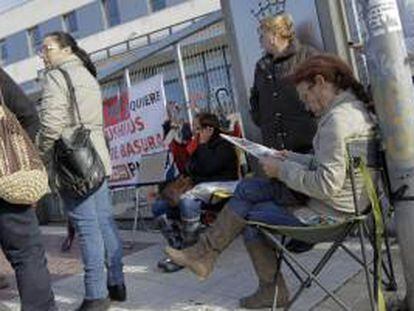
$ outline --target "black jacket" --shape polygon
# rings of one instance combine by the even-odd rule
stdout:
[[[271,55],[266,55],[257,62],[255,72],[254,85],[251,91],[250,103],[251,109],[251,115],[254,122],[261,130],[264,145],[278,149],[288,149],[296,152],[307,153],[312,147],[312,140],[316,130],[316,122],[309,112],[306,111],[304,105],[300,100],[294,85],[286,81],[284,78],[293,72],[296,66],[317,52],[309,46],[302,45],[295,41],[287,51],[275,58]]]
[[[191,177],[194,183],[209,182],[215,181],[238,180],[238,158],[234,146],[220,137],[219,135],[218,137],[211,139],[208,143],[199,145],[196,150],[192,155],[189,161],[187,168],[188,175]]]
[[[4,70],[0,68],[0,87],[6,104],[10,111],[14,113],[22,126],[26,131],[33,141],[39,127],[39,120],[35,105],[24,93],[21,89],[11,78]]]

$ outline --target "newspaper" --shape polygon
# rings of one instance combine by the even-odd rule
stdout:
[[[226,181],[210,182],[206,182],[198,184],[188,191],[181,196],[181,198],[197,199],[205,203],[217,203],[212,201],[214,198],[214,194],[218,193],[218,192],[227,194],[229,197],[233,194],[239,182],[238,179],[234,181]]]
[[[228,141],[244,151],[258,158],[264,157],[271,156],[277,157],[278,153],[278,151],[267,147],[257,143],[255,143],[246,139],[227,135],[223,134],[220,134],[222,138],[226,139]]]

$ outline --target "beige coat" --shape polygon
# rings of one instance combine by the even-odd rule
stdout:
[[[46,72],[44,82],[44,86],[41,105],[39,113],[41,126],[36,139],[41,154],[46,164],[51,164],[54,142],[61,136],[69,137],[79,123],[78,119],[74,117],[74,111],[69,99],[68,87],[62,73],[56,69],[51,69]],[[87,128],[91,129],[91,138],[93,143],[105,166],[106,175],[110,175],[111,171],[110,160],[109,154],[103,131],[103,104],[101,96],[100,86],[97,81],[88,71],[77,56],[73,55],[66,61],[58,65],[62,69],[67,71],[73,83],[82,121]]]
[[[329,215],[340,219],[354,213],[354,207],[350,177],[347,167],[346,150],[346,141],[350,138],[370,134],[374,127],[374,122],[362,103],[350,92],[343,92],[337,96],[333,104],[327,109],[319,120],[316,134],[313,140],[314,155],[307,155],[290,153],[286,161],[281,162],[280,179],[290,188],[305,194],[311,197],[306,208],[298,209],[293,213],[302,218],[316,215]],[[356,178],[359,199],[361,203],[366,205],[368,201],[364,191],[362,177],[358,174]]]

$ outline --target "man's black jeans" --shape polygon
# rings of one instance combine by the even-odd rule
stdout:
[[[21,301],[21,311],[46,311],[55,310],[54,296],[51,287],[51,283],[45,255],[45,251],[42,242],[37,220],[34,209],[22,206],[11,205],[1,200],[0,201],[0,244],[8,260],[14,269]]]

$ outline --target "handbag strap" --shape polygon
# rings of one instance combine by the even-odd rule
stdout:
[[[84,125],[84,123],[82,121],[78,104],[76,97],[75,90],[71,79],[70,76],[67,71],[66,71],[61,68],[57,68],[62,74],[67,84],[69,93],[70,102],[73,103],[73,104],[75,108],[75,112],[78,118],[79,122],[83,127]]]

